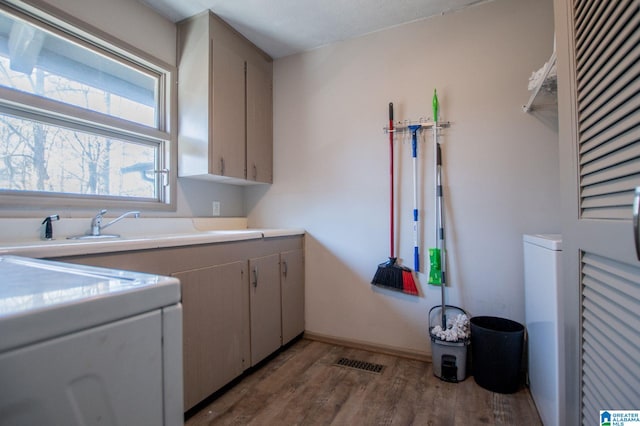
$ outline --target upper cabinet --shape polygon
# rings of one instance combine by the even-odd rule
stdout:
[[[272,119],[272,59],[248,41],[213,13],[205,12],[178,23],[178,88],[179,176],[203,178],[238,184],[245,184],[254,182],[272,183],[273,144]]]

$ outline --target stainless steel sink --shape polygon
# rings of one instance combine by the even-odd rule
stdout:
[[[120,235],[116,234],[105,234],[95,235],[83,234],[85,235],[80,235],[67,237],[67,239],[78,240],[82,240],[89,239],[87,240],[101,239],[120,238]]]

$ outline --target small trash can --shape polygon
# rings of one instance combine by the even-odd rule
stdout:
[[[434,375],[444,381],[455,383],[465,380],[466,376],[467,351],[470,341],[468,337],[460,338],[455,341],[448,341],[438,338],[433,332],[434,328],[431,324],[437,323],[436,319],[442,319],[442,305],[436,305],[431,308],[429,312],[429,329],[431,341],[432,357],[432,367]],[[464,310],[455,306],[449,305],[445,305],[445,316],[452,319],[461,314],[468,316]]]
[[[470,321],[471,337],[471,355],[474,379],[478,385],[493,392],[504,393],[513,393],[517,391],[520,384],[520,376],[524,335],[524,325],[508,319],[488,316],[472,317]]]

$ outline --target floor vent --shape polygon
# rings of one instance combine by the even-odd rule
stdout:
[[[351,368],[363,371],[365,371],[377,374],[381,374],[385,366],[384,365],[371,363],[359,360],[354,360],[346,358],[340,358],[335,364],[335,365],[343,367]]]

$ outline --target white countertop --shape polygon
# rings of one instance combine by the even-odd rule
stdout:
[[[0,219],[0,255],[14,255],[38,258],[51,258],[67,256],[183,246],[299,235],[303,235],[305,230],[297,228],[275,229],[247,229],[245,218],[153,218],[125,219],[113,225],[102,232],[121,234],[120,238],[68,240],[66,236],[83,235],[91,219],[63,219],[54,223],[54,240],[43,241],[39,239],[40,220],[34,219]]]

